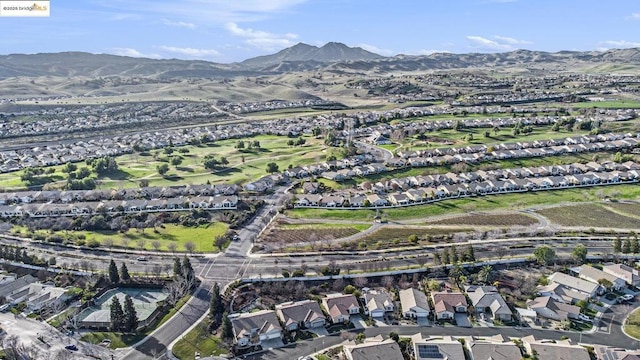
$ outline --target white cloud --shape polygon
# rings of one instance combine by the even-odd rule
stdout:
[[[514,45],[528,44],[532,44],[532,42],[524,40],[519,40],[514,38],[496,35],[494,35],[493,38],[505,44]]]
[[[219,52],[213,49],[203,49],[184,47],[162,46],[158,46],[159,49],[168,52],[188,56],[188,57],[199,58],[211,57],[220,56]]]
[[[294,41],[298,36],[292,33],[282,34],[276,34],[249,28],[241,28],[235,23],[231,22],[226,24],[226,29],[233,35],[238,37],[245,38],[244,43],[257,48],[271,51],[294,45]]]
[[[165,25],[177,27],[182,27],[191,29],[195,29],[196,27],[197,26],[193,23],[180,21],[174,21],[166,19],[163,19],[162,21]]]
[[[289,11],[294,7],[309,0],[237,0],[233,1],[227,0],[184,0],[171,2],[152,0],[112,0],[100,3],[101,6],[117,9],[121,11],[138,12],[143,15],[159,15],[163,17],[180,18],[189,23],[201,24],[255,21],[265,19],[270,15]]]
[[[640,20],[640,12],[636,13],[634,13],[629,16],[628,18],[634,20]]]
[[[161,56],[157,54],[146,54],[139,51],[133,48],[114,48],[113,51],[114,54],[122,56],[136,57],[145,58],[161,58]]]
[[[640,42],[635,42],[624,40],[606,40],[608,41],[603,41],[599,43],[600,47],[597,49],[603,51],[613,48],[627,48],[640,47]]]
[[[466,38],[474,44],[474,47],[486,50],[501,51],[505,51],[514,50],[517,45],[521,45],[532,44],[530,41],[522,40],[504,36],[495,35],[491,38],[487,38],[479,36],[467,36]]]
[[[116,13],[109,17],[109,19],[113,21],[132,20],[136,20],[140,19],[140,16],[136,14],[124,13]]]
[[[358,47],[360,47],[365,50],[381,55],[386,56],[390,56],[394,54],[393,50],[379,48],[373,45],[367,44],[359,44]]]

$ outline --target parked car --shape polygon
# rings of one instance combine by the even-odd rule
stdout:
[[[141,257],[137,257],[136,260],[139,261],[147,261],[147,258],[144,256],[139,256]]]
[[[592,322],[593,320],[589,317],[583,314],[580,314],[579,317],[580,320],[588,322]]]
[[[76,345],[72,344],[70,345],[65,346],[65,349],[72,351],[77,351],[78,349]]]
[[[621,297],[626,301],[630,301],[634,299],[634,295],[628,294],[626,294]]]

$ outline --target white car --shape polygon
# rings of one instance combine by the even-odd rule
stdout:
[[[592,322],[593,320],[589,317],[583,314],[580,314],[579,317],[580,320],[588,322]]]
[[[622,300],[623,298],[625,301],[629,301],[635,298],[634,297],[634,296],[630,294],[626,294],[622,296]]]

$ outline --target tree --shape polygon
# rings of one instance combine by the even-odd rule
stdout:
[[[453,246],[451,246],[449,250],[450,250],[450,255],[451,263],[455,264],[456,263],[459,261],[459,258],[457,250],[455,245]]]
[[[137,327],[138,323],[138,316],[131,297],[129,294],[126,294],[124,302],[124,311],[123,327],[124,331],[129,332],[135,331]]]
[[[622,253],[627,254],[631,252],[631,241],[628,237],[624,242],[622,248]]]
[[[164,164],[161,164],[156,167],[159,174],[163,176],[169,171],[169,167],[166,163],[162,163]]]
[[[245,147],[245,142],[243,140],[239,140],[241,141],[238,141],[235,147],[238,149],[244,149]]]
[[[278,167],[277,163],[273,162],[271,162],[267,164],[266,172],[269,173],[276,173],[279,171],[279,167]]]
[[[572,251],[572,257],[577,263],[582,264],[586,261],[587,253],[588,251],[586,247],[582,244],[578,244]]]
[[[192,253],[195,251],[196,245],[192,241],[188,241],[183,244],[183,245],[186,251],[190,253]]]
[[[223,315],[222,327],[222,331],[221,334],[223,339],[231,339],[233,336],[232,324],[229,318],[227,313],[225,312]]]
[[[469,244],[466,249],[465,253],[463,255],[463,261],[471,262],[475,262],[475,255],[473,247],[471,244]]]
[[[128,271],[128,269],[125,263],[124,262],[121,264],[120,273],[120,277],[123,282],[128,282],[130,279],[130,275]]]
[[[176,257],[174,260],[173,271],[174,277],[177,277],[182,275],[182,263],[179,258]]]
[[[110,324],[111,330],[116,331],[120,331],[123,329],[125,320],[124,312],[117,296],[114,296],[110,305]]]
[[[105,156],[97,159],[94,159],[89,163],[92,167],[94,172],[99,175],[102,175],[114,172],[118,170],[118,165],[114,158],[109,156]]]
[[[187,281],[191,288],[195,285],[195,273],[193,268],[188,257],[186,255],[183,257],[182,264],[182,275]]]
[[[614,240],[613,245],[613,249],[614,253],[620,253],[622,248],[622,242],[619,235]]]
[[[120,282],[120,278],[118,272],[117,266],[114,260],[112,259],[111,258],[108,270],[109,279],[112,284],[117,284]]]
[[[598,284],[602,286],[607,289],[610,289],[613,285],[613,284],[610,280],[603,278],[602,278],[598,280]]]
[[[392,332],[389,334],[389,338],[396,342],[396,343],[399,342],[399,336],[396,332]]]
[[[541,246],[535,249],[533,253],[536,259],[541,265],[546,265],[544,266],[551,264],[555,259],[556,255],[554,250],[548,246],[544,245],[546,246]]]
[[[170,161],[172,165],[177,167],[178,166],[183,162],[183,158],[180,156],[173,156]]]
[[[444,249],[442,253],[441,258],[442,264],[444,264],[445,265],[450,263],[450,260],[449,251],[446,250],[448,249]]]
[[[210,318],[215,318],[222,314],[225,308],[220,292],[218,283],[214,283],[214,285],[211,291],[210,312]]]
[[[490,284],[492,280],[493,276],[493,267],[490,265],[484,265],[480,270],[478,273],[478,281],[479,281],[484,284]]]

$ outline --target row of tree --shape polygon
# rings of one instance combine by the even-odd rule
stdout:
[[[124,301],[124,306],[122,306],[118,297],[119,296],[114,296],[110,305],[110,326],[112,331],[131,332],[136,330],[138,325],[138,315],[130,295],[126,294]]]

